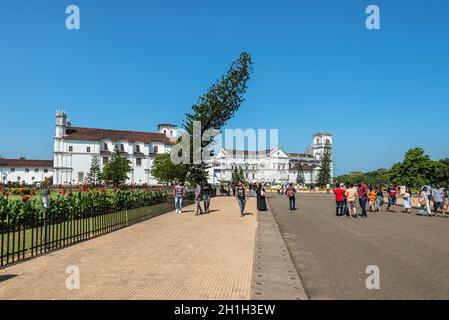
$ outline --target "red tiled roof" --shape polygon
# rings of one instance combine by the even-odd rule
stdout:
[[[312,170],[318,166],[312,165],[313,166],[308,166],[302,165],[304,166],[295,166],[290,168],[289,171],[297,172],[298,170],[305,171],[314,171]]]
[[[4,158],[0,159],[0,166],[21,167],[53,167],[53,160],[38,160],[18,159],[2,159]]]
[[[161,133],[156,133],[133,131],[114,130],[108,129],[87,128],[75,127],[67,127],[66,132],[65,138],[71,140],[80,140],[93,141],[108,140],[117,141],[122,140],[132,142],[142,142],[148,144],[155,142],[160,142],[166,144],[174,144],[165,134]]]

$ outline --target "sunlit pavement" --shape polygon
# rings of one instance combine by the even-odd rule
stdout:
[[[312,299],[449,299],[449,219],[441,217],[425,217],[404,213],[368,213],[368,219],[352,219],[335,216],[335,204],[333,196],[324,194],[300,194],[297,198],[298,211],[288,211],[288,202],[285,196],[271,194],[269,201],[294,263],[299,273],[307,294]],[[380,290],[367,290],[365,281],[371,275],[366,273],[367,266],[378,266],[380,273]]]
[[[240,216],[237,200],[231,197],[218,197],[211,200],[211,213],[198,216],[194,215],[193,206],[188,207],[180,216],[172,212],[106,235],[0,270],[0,299],[221,299],[250,299],[255,240],[256,220],[255,198],[248,199],[245,217]],[[66,268],[70,266],[76,266],[80,272],[80,289],[67,290],[66,282],[73,274],[66,274]],[[69,289],[74,282],[69,281]],[[73,267],[67,271],[73,272]]]

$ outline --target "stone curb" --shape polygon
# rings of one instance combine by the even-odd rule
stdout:
[[[257,211],[256,234],[256,238],[254,252],[254,258],[251,291],[251,300],[308,300],[302,282],[294,265],[284,240],[281,234],[277,223],[267,200],[267,206],[268,210],[264,212]]]

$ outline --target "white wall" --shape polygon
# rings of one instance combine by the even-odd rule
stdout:
[[[53,177],[53,172],[52,168],[48,167],[14,167],[14,172],[11,171],[11,168],[7,167],[0,167],[0,183],[6,183],[10,182],[12,183],[16,182],[18,183],[30,185],[43,182],[47,178]],[[34,170],[38,170],[37,172]],[[47,172],[44,171],[47,170]]]

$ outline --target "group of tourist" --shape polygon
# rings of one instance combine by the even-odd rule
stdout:
[[[337,185],[333,191],[335,195],[336,207],[336,215],[339,217],[346,216],[350,218],[358,217],[357,206],[361,208],[361,217],[366,219],[368,211],[377,212],[381,212],[385,201],[385,193],[387,197],[387,212],[397,212],[397,199],[402,196],[404,211],[410,214],[413,206],[413,194],[409,187],[388,186],[385,190],[380,186],[368,186],[364,183],[352,184],[347,185],[343,184]],[[448,190],[442,187],[431,188],[430,186],[424,186],[420,191],[418,195],[418,215],[436,216],[439,210],[444,217],[448,217],[447,213],[449,209],[449,195]],[[431,201],[433,204],[433,214],[431,208]]]
[[[206,182],[196,184],[195,193],[196,211],[195,215],[197,215],[210,212],[210,201],[212,193],[212,187]],[[185,187],[183,181],[179,181],[177,185],[174,188],[173,192],[173,196],[175,200],[175,209],[177,214],[183,213],[182,212],[183,203],[185,195]],[[202,202],[204,206],[204,212],[202,206]]]

